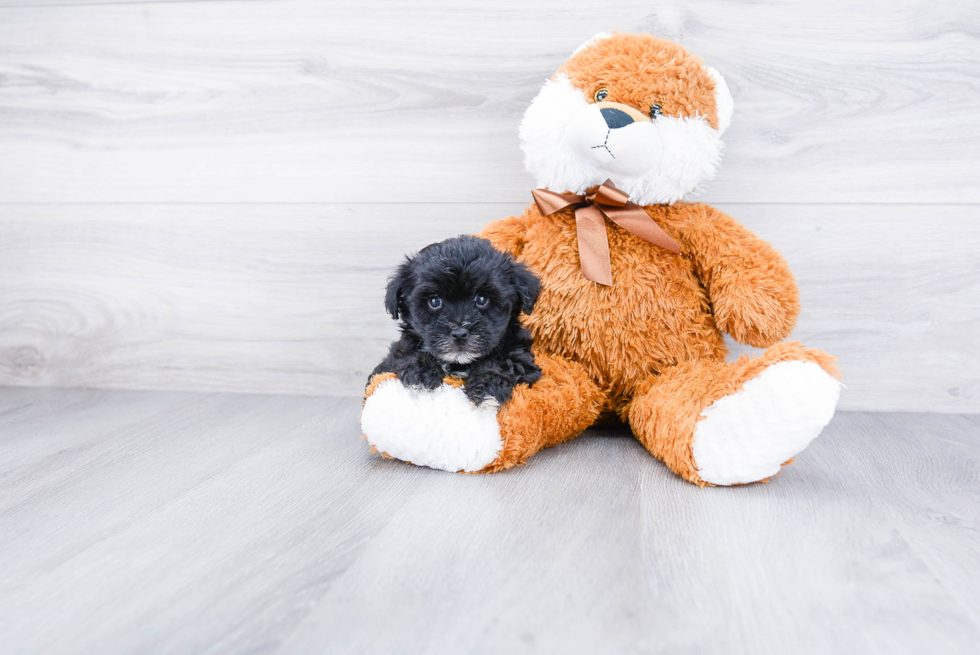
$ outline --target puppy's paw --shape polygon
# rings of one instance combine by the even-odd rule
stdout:
[[[513,394],[514,381],[495,376],[468,380],[464,388],[465,395],[472,403],[478,406],[488,402],[493,403],[498,407],[510,400]]]
[[[541,379],[542,375],[541,369],[532,363],[529,368],[527,367],[521,372],[516,381],[518,383],[526,384],[532,387],[534,383]]]
[[[408,363],[395,371],[404,386],[420,389],[434,390],[442,384],[444,374],[442,370],[433,366],[428,366],[421,362],[415,360]]]
[[[542,376],[542,372],[535,362],[534,356],[530,349],[519,349],[510,353],[509,363],[509,367],[513,374],[513,384],[526,384],[530,386],[539,380]]]

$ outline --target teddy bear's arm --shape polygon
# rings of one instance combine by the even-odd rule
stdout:
[[[529,220],[527,213],[520,216],[513,216],[488,223],[477,236],[489,240],[496,249],[509,254],[515,258],[520,257],[524,247],[525,236]]]
[[[718,326],[739,342],[761,348],[768,347],[788,337],[795,325],[800,309],[798,289],[787,262],[771,245],[722,212],[705,205],[694,205],[683,235],[697,272],[711,299]]]

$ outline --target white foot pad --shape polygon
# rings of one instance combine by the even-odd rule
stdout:
[[[407,388],[395,378],[380,383],[365,403],[361,417],[361,427],[369,443],[392,457],[415,464],[452,472],[480,470],[496,458],[502,447],[497,418],[498,405],[491,400],[476,407],[465,395],[462,389],[444,385],[432,391]]]
[[[702,480],[717,485],[727,485],[753,482],[773,476],[780,470],[782,464],[804,449],[821,431],[833,416],[842,385],[815,363],[792,361],[771,365],[756,378],[745,382],[741,391],[719,399],[703,411],[704,418],[697,425],[692,446],[694,458]]]

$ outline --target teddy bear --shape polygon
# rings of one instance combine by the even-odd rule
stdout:
[[[685,480],[701,486],[744,484],[771,479],[819,434],[834,415],[841,388],[833,356],[788,340],[800,310],[799,293],[786,260],[772,247],[719,209],[682,199],[715,174],[723,150],[722,136],[733,118],[733,100],[722,75],[679,45],[648,34],[602,33],[586,42],[547,80],[526,111],[518,130],[527,168],[539,184],[523,214],[489,223],[479,235],[527,266],[540,279],[541,289],[534,311],[520,317],[533,336],[533,352],[543,377],[532,385],[519,385],[505,404],[471,402],[451,376],[436,390],[406,388],[392,373],[376,374],[367,385],[361,419],[362,432],[374,451],[412,463],[455,472],[495,472],[525,463],[535,452],[570,440],[604,417],[623,421],[648,452]],[[722,332],[763,352],[729,362]]]

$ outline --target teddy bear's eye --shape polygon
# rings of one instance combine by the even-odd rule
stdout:
[[[594,93],[594,98],[596,102],[600,102],[604,100],[609,94],[607,89],[601,88]]]
[[[475,295],[474,301],[477,307],[482,308],[486,308],[489,304],[489,300],[486,296],[480,295]]]
[[[435,310],[442,308],[443,303],[442,299],[438,297],[433,297],[428,300],[429,307]]]
[[[651,119],[656,119],[662,115],[662,109],[661,105],[657,104],[650,105],[650,110],[649,114]]]

